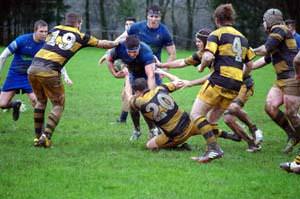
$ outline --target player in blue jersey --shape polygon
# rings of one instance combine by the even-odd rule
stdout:
[[[36,102],[36,97],[34,93],[28,80],[27,74],[27,70],[30,65],[33,58],[36,53],[41,49],[45,42],[44,42],[48,33],[48,24],[42,20],[37,20],[34,25],[34,32],[32,33],[22,35],[18,37],[13,41],[4,50],[0,56],[0,73],[4,65],[6,60],[10,55],[14,54],[14,57],[11,63],[6,80],[5,80],[0,97],[0,108],[5,109],[13,108],[13,118],[15,121],[18,120],[20,111],[21,101],[17,100],[12,100],[15,94],[21,93],[25,93],[28,95],[33,107]],[[72,80],[71,80],[65,70],[61,70],[62,74],[64,75],[64,79],[67,84],[72,84]]]
[[[149,45],[151,48],[155,56],[160,60],[161,60],[161,54],[162,48],[164,48],[165,47],[169,55],[168,60],[166,61],[171,61],[175,59],[176,57],[176,49],[173,41],[168,29],[165,25],[160,22],[161,20],[161,14],[159,6],[155,5],[153,5],[147,9],[147,20],[142,21],[134,24],[128,29],[127,34],[130,35],[137,35],[141,41]]]
[[[155,66],[155,61],[153,53],[149,46],[142,42],[134,35],[129,35],[124,42],[123,42],[117,47],[111,50],[109,54],[107,59],[109,68],[114,68],[114,61],[118,59],[122,60],[123,63],[127,65],[127,69],[129,73],[130,84],[132,85],[136,78],[143,78],[147,79],[147,84],[149,89],[153,88],[158,84],[160,80],[158,76],[155,76],[154,72]],[[131,110],[131,115],[135,115],[132,117],[134,126],[134,134],[138,138],[140,135],[139,112],[137,111]],[[154,126],[147,122],[150,130],[151,134],[157,134]],[[124,71],[120,71],[115,75],[120,77],[124,76]],[[131,140],[135,140],[132,137]],[[133,119],[137,118],[137,120]]]
[[[176,49],[173,41],[168,29],[165,25],[161,23],[161,16],[160,7],[157,5],[151,5],[147,10],[147,20],[142,21],[134,24],[128,29],[127,34],[130,35],[137,35],[141,41],[149,45],[153,52],[156,57],[161,61],[161,56],[162,48],[165,47],[168,54],[169,55],[167,61],[172,61],[176,59]],[[138,114],[134,115],[133,116],[131,112],[131,116],[133,121],[137,123],[139,118]],[[133,139],[137,139],[141,133],[135,131],[132,136]],[[155,74],[156,78],[159,78],[157,82],[159,86],[162,82],[158,74]],[[153,133],[157,134],[157,130]],[[153,125],[147,124],[151,126]]]
[[[32,59],[36,53],[43,45],[47,35],[48,31],[48,26],[46,22],[42,20],[37,20],[34,25],[34,33],[25,34],[18,37],[13,41],[4,50],[0,56],[0,72],[3,67],[6,60],[10,55],[14,54],[14,57],[12,61],[5,81],[0,96],[0,108],[5,109],[13,108],[13,119],[16,121],[19,117],[19,110],[22,102],[17,100],[15,101],[12,100],[13,96],[18,93],[26,93],[30,100],[33,105],[36,103],[36,98],[29,83],[27,76],[27,69],[31,63]]]

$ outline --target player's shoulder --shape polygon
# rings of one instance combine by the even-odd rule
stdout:
[[[28,34],[24,34],[17,37],[16,40],[21,40],[19,41],[24,40],[33,39],[33,33],[26,33]]]
[[[143,21],[135,22],[137,23],[132,24],[129,30],[132,30],[130,31],[135,30],[144,29],[146,27],[147,23],[144,19]]]

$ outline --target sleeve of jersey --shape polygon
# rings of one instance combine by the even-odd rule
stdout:
[[[173,40],[171,36],[171,35],[166,27],[165,27],[163,32],[164,36],[164,44],[162,45],[167,46],[175,45],[174,44]]]
[[[246,60],[245,58],[245,63],[246,63],[254,59],[255,55],[255,54],[252,48],[248,48],[247,53]]]
[[[116,52],[116,48],[111,49],[108,53],[108,57],[109,61],[113,62],[113,61],[117,59]]]
[[[265,44],[266,49],[268,53],[272,53],[273,51],[277,49],[278,45],[284,40],[285,36],[285,31],[282,29],[278,27],[277,27],[273,29],[272,29],[270,34],[269,35]]]
[[[205,47],[206,52],[207,51],[209,51],[214,54],[215,54],[218,48],[218,36],[213,34],[209,35],[209,36],[207,40],[207,43]]]
[[[196,66],[200,64],[201,63],[202,53],[198,51],[199,52],[196,52],[192,55],[184,59],[185,64],[188,65],[192,65]]]
[[[172,92],[176,90],[176,86],[171,82],[167,83],[165,83],[160,86],[161,87],[169,92]]]
[[[135,29],[136,25],[134,23],[127,31],[128,36],[129,35],[131,35],[135,34]]]
[[[146,65],[151,64],[155,62],[154,57],[155,56],[151,53],[146,53],[143,58],[144,60],[144,64]]]
[[[130,99],[129,104],[131,109],[137,111],[138,111],[141,105],[141,100],[135,96],[134,96]]]
[[[22,45],[22,40],[19,36],[18,38],[11,42],[8,47],[9,50],[12,54],[15,53],[15,51],[19,48],[17,47]]]
[[[87,35],[89,34],[84,34],[83,37],[83,41],[85,42],[83,42],[85,45],[86,46],[96,47],[98,43],[98,39],[93,36]]]

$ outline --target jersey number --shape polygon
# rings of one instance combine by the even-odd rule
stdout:
[[[174,109],[175,105],[173,100],[169,95],[162,93],[157,94],[158,104],[154,103],[149,103],[146,107],[146,111],[148,112],[152,112],[153,114],[153,119],[157,122],[158,122],[163,119],[167,116],[166,112],[168,110],[170,110]],[[166,109],[166,111],[164,111],[160,111],[160,107],[164,109]]]
[[[63,50],[67,50],[71,49],[74,45],[76,41],[76,37],[73,33],[69,32],[62,35],[60,41],[57,39],[60,31],[58,30],[51,33],[50,38],[47,43],[48,45],[55,46],[57,44],[59,48]]]
[[[239,37],[235,37],[233,41],[232,47],[232,51],[236,54],[235,57],[235,61],[240,62],[242,62],[242,48],[241,41]]]

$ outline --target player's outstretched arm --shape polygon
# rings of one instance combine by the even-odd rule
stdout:
[[[201,78],[193,80],[183,80],[185,84],[184,88],[185,87],[190,87],[198,85],[200,85],[204,84],[205,81],[208,80],[208,79],[211,74],[212,73],[208,74]]]
[[[2,67],[3,68],[8,57],[12,54],[8,48],[5,48],[1,54],[0,57],[0,72],[2,71]]]
[[[97,44],[98,49],[99,48],[110,49],[115,47],[119,45],[119,42],[117,41],[103,40],[99,40]]]
[[[265,57],[262,57],[253,62],[252,69],[253,70],[255,70],[263,67],[267,64],[265,60]]]
[[[159,63],[159,62],[155,64],[160,68],[182,68],[186,66],[187,66],[184,60],[185,59],[177,59],[179,60],[169,61],[171,62]]]
[[[256,55],[264,56],[267,55],[267,50],[265,46],[266,45],[263,45],[259,47],[252,50],[254,51]]]
[[[156,74],[160,74],[165,76],[166,77],[170,80],[172,81],[177,80],[181,79],[180,78],[176,76],[161,69],[157,68],[155,71]]]

